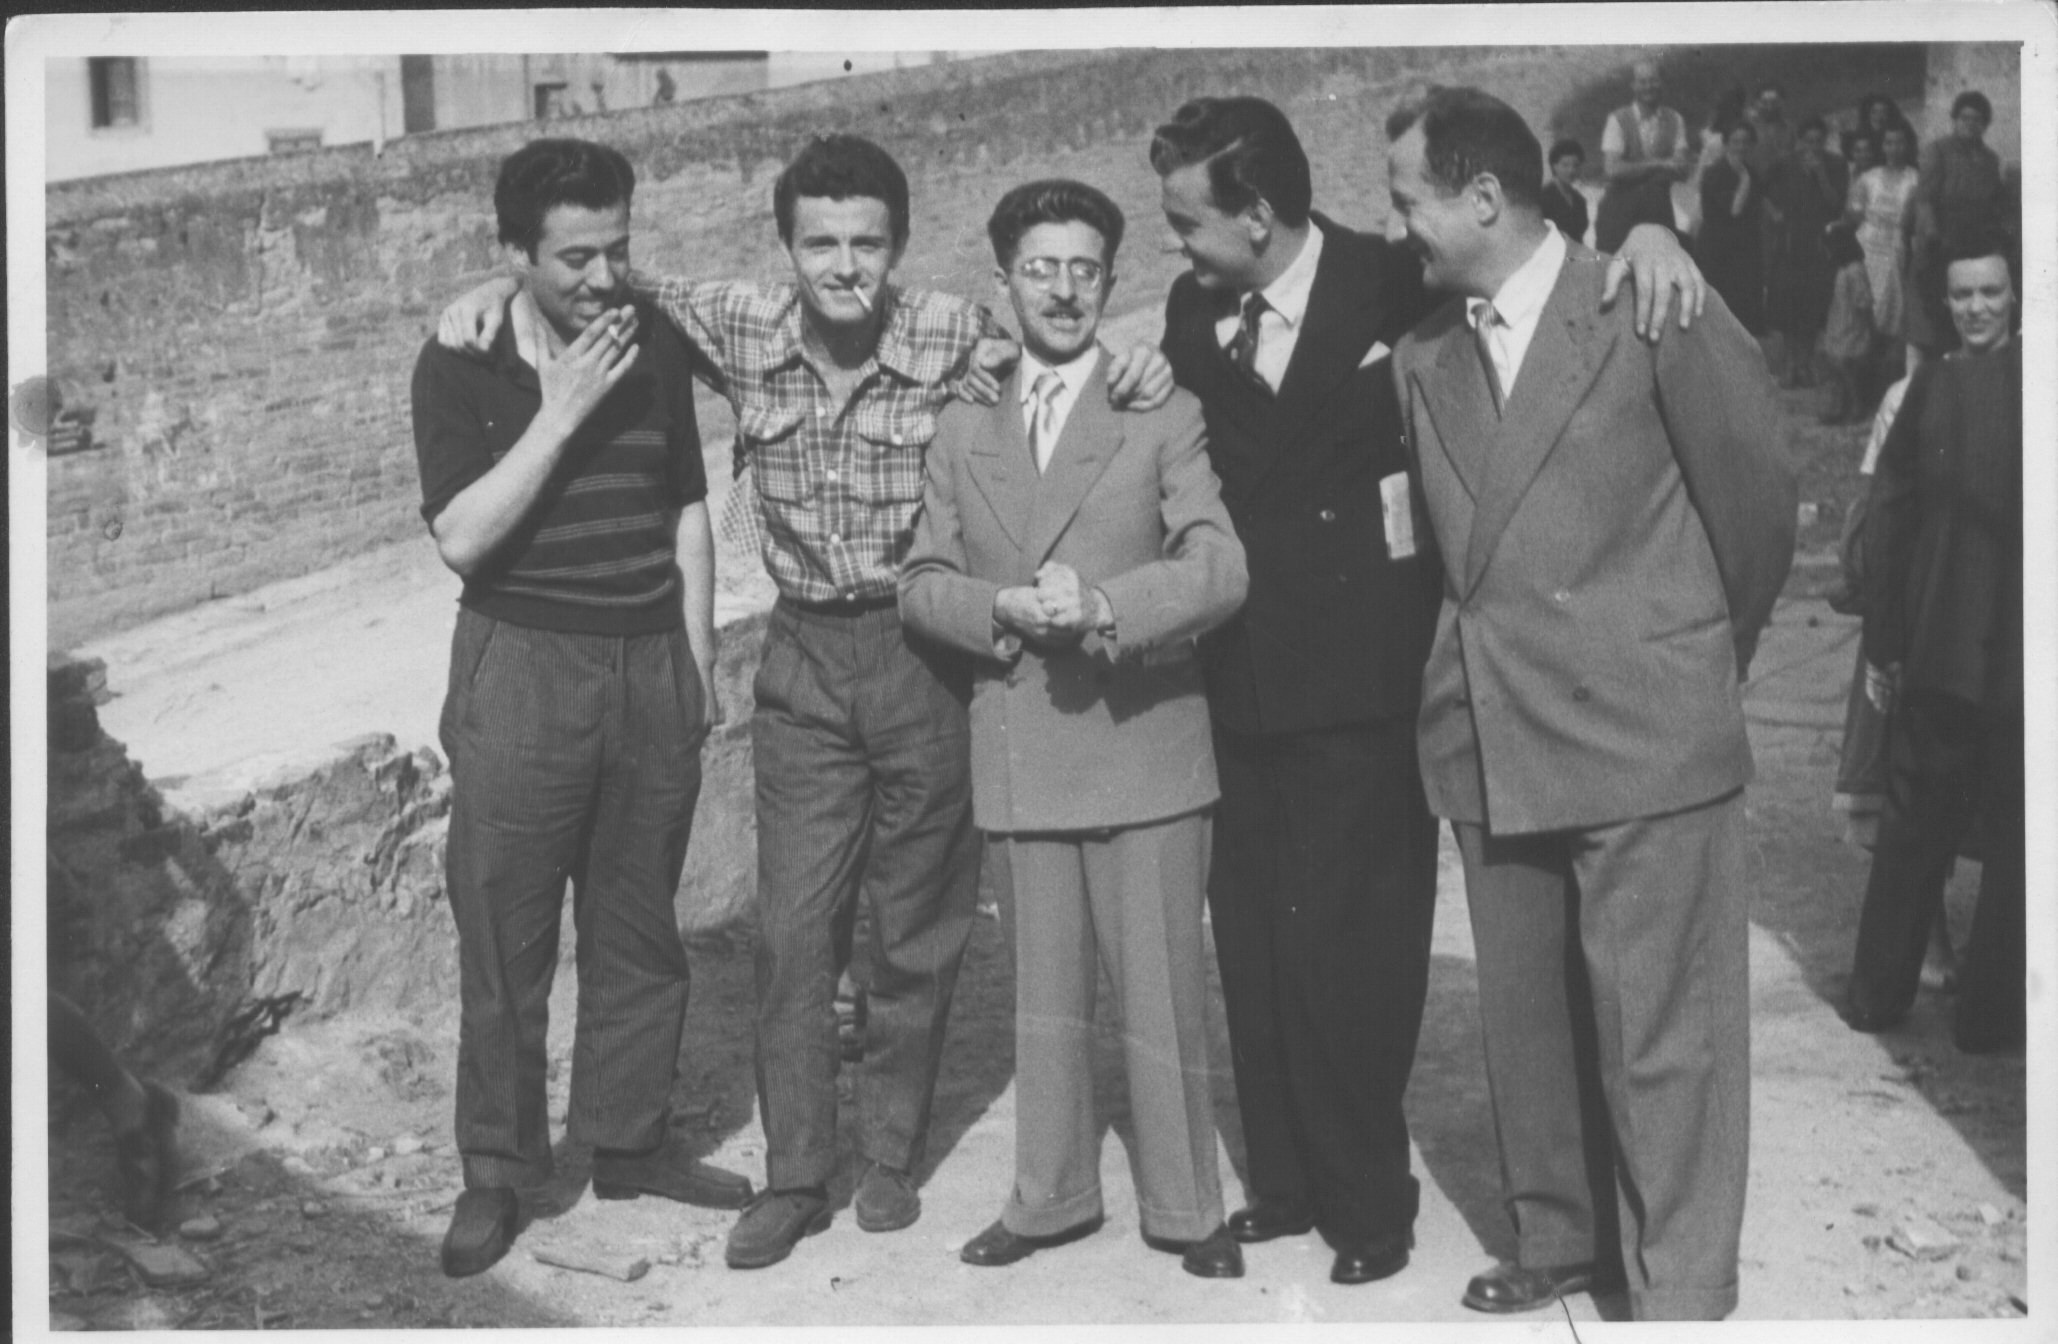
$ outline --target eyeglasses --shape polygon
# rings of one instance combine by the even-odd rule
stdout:
[[[1105,269],[1100,262],[1076,257],[1064,263],[1052,258],[1040,257],[1023,260],[1016,267],[1017,273],[1037,288],[1047,288],[1055,283],[1061,269],[1067,272],[1075,285],[1084,288],[1098,286]]]

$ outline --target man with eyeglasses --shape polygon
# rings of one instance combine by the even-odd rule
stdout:
[[[1193,639],[1230,617],[1245,596],[1245,563],[1206,457],[1201,406],[1185,391],[1154,412],[1117,414],[1106,403],[1109,356],[1094,343],[1125,221],[1104,193],[1072,180],[1032,181],[1005,194],[988,223],[998,282],[1018,317],[1024,352],[996,407],[946,407],[930,452],[924,504],[898,592],[907,627],[972,659],[972,781],[975,824],[1002,847],[1015,890],[1017,1155],[1013,1189],[1000,1218],[961,1249],[965,1263],[1000,1268],[1101,1226],[1100,1146],[1092,1083],[1095,993],[1104,967],[1120,1008],[1135,1144],[1135,1184],[1143,1239],[1201,1278],[1241,1276],[1241,1250],[1224,1225],[1209,1084],[1206,969],[1201,916],[1217,777]]]

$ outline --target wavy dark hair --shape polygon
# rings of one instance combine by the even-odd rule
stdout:
[[[999,201],[986,226],[997,262],[1005,268],[1012,262],[1023,235],[1040,224],[1078,222],[1094,228],[1104,239],[1103,262],[1110,270],[1126,226],[1121,210],[1106,194],[1085,183],[1069,179],[1045,179],[1023,184],[1008,191]]]
[[[773,195],[774,218],[782,244],[792,244],[795,202],[802,196],[841,200],[862,197],[878,199],[888,207],[894,246],[905,244],[910,232],[909,186],[904,172],[890,154],[872,141],[853,134],[833,133],[816,136],[790,161],[775,183]]]
[[[631,203],[636,180],[634,169],[620,152],[595,142],[569,138],[546,138],[530,142],[502,160],[494,193],[499,242],[519,246],[533,261],[549,210],[564,205],[574,205],[598,210]]]
[[[1280,220],[1292,228],[1306,224],[1312,202],[1311,173],[1307,156],[1289,120],[1275,105],[1255,97],[1201,97],[1183,104],[1167,122],[1157,127],[1149,152],[1150,164],[1161,177],[1193,164],[1205,163],[1214,205],[1225,213],[1238,213],[1262,198]]]

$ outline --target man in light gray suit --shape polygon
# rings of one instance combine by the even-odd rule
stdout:
[[[1103,1221],[1091,1072],[1095,992],[1104,965],[1121,1007],[1136,1143],[1138,1204],[1146,1243],[1180,1255],[1188,1273],[1216,1278],[1242,1275],[1241,1250],[1224,1225],[1209,1085],[1202,906],[1217,776],[1193,638],[1230,618],[1246,595],[1246,567],[1205,452],[1200,404],[1183,390],[1152,413],[1115,413],[1106,405],[1106,356],[1094,343],[1124,219],[1105,194],[1075,181],[1038,181],[1009,191],[988,223],[1002,285],[1020,321],[1024,354],[997,407],[947,406],[928,454],[924,502],[898,591],[907,628],[976,658],[971,720],[974,823],[1003,843],[1017,901],[1017,1158],[1014,1191],[999,1220],[963,1247],[965,1262],[993,1268],[1094,1231]]]
[[[1402,411],[1447,577],[1419,718],[1420,761],[1431,809],[1452,822],[1464,866],[1477,958],[1483,1037],[1507,1206],[1519,1236],[1519,1262],[1474,1279],[1464,1301],[1482,1311],[1526,1310],[1593,1282],[1614,1214],[1637,1319],[1721,1318],[1734,1308],[1747,1153],[1749,1000],[1742,790],[1752,771],[1738,688],[1790,565],[1796,525],[1796,477],[1776,399],[1755,344],[1717,299],[1702,320],[1651,348],[1636,341],[1627,313],[1599,311],[1607,259],[1567,240],[1540,215],[1541,147],[1515,110],[1478,90],[1440,89],[1389,121],[1391,197],[1430,286],[1457,294],[1402,340],[1394,355]]]

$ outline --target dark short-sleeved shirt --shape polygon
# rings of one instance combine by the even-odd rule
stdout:
[[[682,581],[676,558],[676,510],[705,499],[707,486],[692,393],[692,353],[673,325],[647,309],[639,311],[638,361],[572,436],[550,480],[521,524],[465,583],[460,603],[496,619],[528,627],[568,632],[625,635],[669,631],[683,622]],[[432,339],[421,351],[412,382],[413,419],[423,494],[422,514],[431,524],[459,493],[483,477],[522,437],[542,405],[537,372],[518,355],[512,318],[503,322],[492,350],[483,357],[444,349]]]

